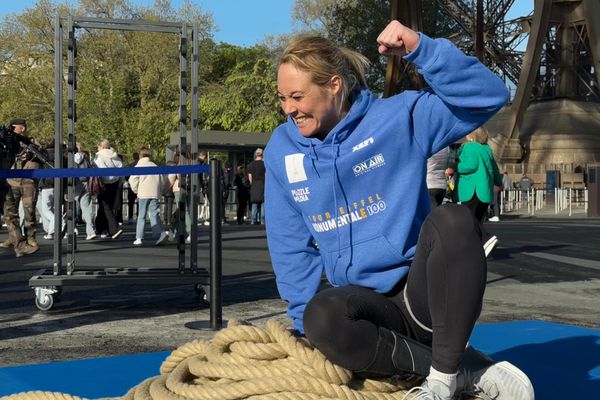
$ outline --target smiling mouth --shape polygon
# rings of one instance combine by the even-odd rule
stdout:
[[[303,116],[304,117],[298,117],[294,118],[295,123],[298,125],[302,125],[308,121],[308,118]]]

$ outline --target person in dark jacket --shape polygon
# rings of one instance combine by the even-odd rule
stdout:
[[[263,148],[257,148],[254,153],[254,160],[248,165],[247,170],[248,178],[251,186],[250,191],[250,201],[251,207],[252,223],[256,225],[264,223],[264,215],[263,208],[265,184],[265,166],[263,160]]]
[[[244,219],[247,214],[248,204],[250,197],[250,188],[251,186],[246,172],[246,168],[242,165],[237,167],[237,171],[234,178],[234,185],[236,190],[237,206],[237,224],[244,224]]]

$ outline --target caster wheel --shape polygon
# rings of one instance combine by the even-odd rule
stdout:
[[[53,307],[54,303],[55,300],[53,295],[44,294],[40,296],[36,296],[35,301],[36,306],[39,310],[43,311],[47,311],[51,309]]]

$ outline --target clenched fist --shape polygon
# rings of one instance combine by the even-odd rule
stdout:
[[[380,54],[387,55],[394,55],[403,56],[413,51],[418,46],[420,38],[416,32],[395,20],[390,22],[380,34],[377,39],[379,45],[378,50]]]

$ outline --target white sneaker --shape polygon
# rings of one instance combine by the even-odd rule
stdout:
[[[44,239],[49,240],[53,240],[54,236],[53,234],[47,234],[43,236]]]
[[[498,238],[495,236],[491,236],[486,242],[483,246],[484,251],[485,253],[485,257],[487,258],[491,252],[496,246],[498,242]]]
[[[190,244],[191,242],[191,235],[188,235],[185,241],[186,244]]]
[[[142,239],[138,238],[136,238],[136,239],[133,243],[134,246],[138,246],[142,245]]]
[[[458,375],[459,385],[462,389],[461,393],[497,400],[534,400],[535,397],[533,385],[525,373],[512,364],[506,361],[501,361],[473,372],[463,371]]]
[[[498,216],[494,216],[490,218],[489,217],[488,221],[493,222],[499,222],[500,220]]]
[[[209,226],[210,224],[211,223],[207,220],[206,219],[203,223],[204,226]]]
[[[454,394],[452,389],[443,383],[436,380],[425,380],[421,386],[414,387],[407,392],[402,398],[402,400],[408,399],[415,400],[452,400]],[[413,395],[409,397],[409,395]]]
[[[100,238],[104,239],[108,237],[108,235],[106,234],[102,234],[101,233]]]
[[[175,238],[175,233],[173,231],[169,230],[168,229],[167,234],[168,241],[172,242]]]
[[[95,239],[98,236],[94,233],[89,235],[86,237],[87,242],[88,241]]]
[[[163,241],[167,239],[168,235],[168,233],[166,232],[161,232],[161,233],[158,239],[155,243],[155,245],[160,245]]]

